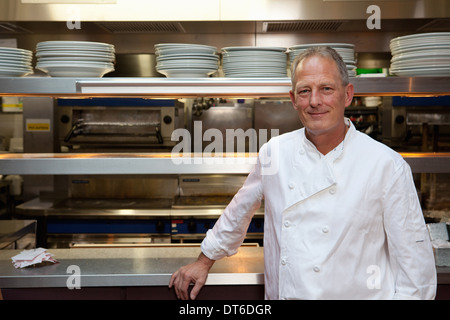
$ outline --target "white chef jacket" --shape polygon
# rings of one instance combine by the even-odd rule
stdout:
[[[265,219],[264,232],[265,299],[433,299],[436,291],[436,269],[431,245],[409,166],[399,154],[357,130],[349,120],[345,119],[350,128],[341,144],[324,157],[306,137],[304,128],[273,138],[261,148],[256,165],[212,229],[208,231],[201,247],[204,254],[214,260],[235,254],[245,237],[250,221],[264,198]]]

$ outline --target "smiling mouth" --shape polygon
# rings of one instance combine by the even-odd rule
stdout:
[[[327,112],[325,111],[323,112],[319,112],[307,113],[312,117],[317,117],[325,115]]]

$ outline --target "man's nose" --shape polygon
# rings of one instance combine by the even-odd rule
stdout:
[[[318,91],[316,90],[312,90],[310,96],[310,106],[313,107],[317,107],[321,105],[322,104],[321,97]]]

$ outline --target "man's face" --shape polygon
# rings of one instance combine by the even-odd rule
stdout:
[[[308,134],[316,136],[326,134],[342,134],[344,111],[346,107],[350,105],[353,97],[353,84],[343,86],[336,63],[331,59],[318,56],[312,56],[302,61],[297,67],[295,80],[294,89],[290,91],[290,97],[294,107],[297,111],[301,121],[307,130]]]

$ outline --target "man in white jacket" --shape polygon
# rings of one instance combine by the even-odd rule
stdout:
[[[203,241],[197,261],[182,267],[172,275],[169,286],[174,288],[179,299],[194,299],[205,282],[214,261],[236,253],[244,238],[250,221],[264,198],[265,218],[264,235],[265,299],[434,299],[436,290],[436,271],[432,249],[409,166],[399,154],[355,129],[352,123],[344,117],[344,110],[352,101],[354,88],[348,79],[346,66],[341,57],[330,47],[318,47],[305,50],[293,63],[291,100],[305,128],[273,138],[260,149],[257,163],[243,185]],[[188,291],[190,283],[194,283],[192,290]]]

